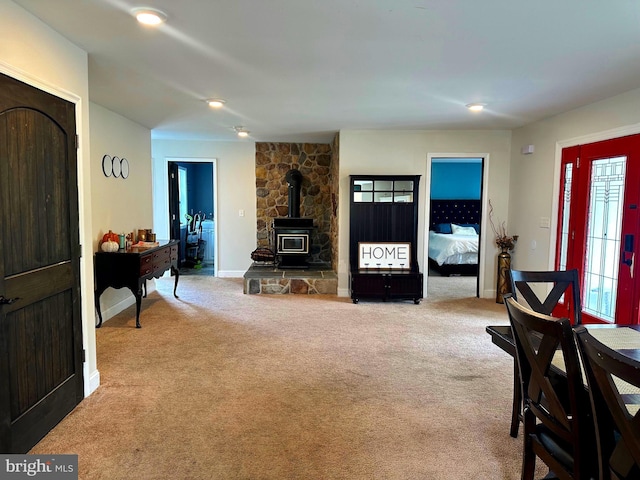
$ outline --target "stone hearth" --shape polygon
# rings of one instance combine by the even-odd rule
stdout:
[[[273,265],[260,265],[254,263],[244,275],[244,294],[337,294],[337,276],[328,265],[313,265],[306,269],[280,269]]]

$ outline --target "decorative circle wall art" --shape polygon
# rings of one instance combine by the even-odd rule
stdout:
[[[121,172],[121,165],[120,158],[116,156],[114,156],[112,162],[113,176],[116,178],[120,176]]]
[[[112,175],[113,171],[112,162],[112,157],[108,155],[104,155],[102,159],[102,169],[105,176],[106,177],[108,177]]]
[[[116,178],[120,177],[124,179],[128,178],[130,170],[129,169],[129,161],[125,158],[121,158],[117,156],[113,156],[106,154],[102,158],[102,170],[105,177],[112,177]]]
[[[120,162],[121,166],[120,167],[120,173],[122,178],[125,179],[129,176],[129,164],[126,158],[122,158]]]

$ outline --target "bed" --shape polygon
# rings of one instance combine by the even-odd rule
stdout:
[[[438,233],[431,231],[429,233],[429,245],[428,250],[430,267],[442,274],[447,276],[455,274],[460,275],[477,275],[478,261],[478,235],[464,234],[466,235]]]
[[[480,227],[480,200],[431,200],[431,210],[428,253],[430,268],[445,276],[456,275],[478,275],[478,250]]]

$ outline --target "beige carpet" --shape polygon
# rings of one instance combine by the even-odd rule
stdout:
[[[522,441],[508,435],[512,389],[512,359],[491,343],[484,326],[507,322],[504,307],[490,300],[456,296],[455,279],[430,279],[430,297],[417,306],[410,302],[365,302],[354,305],[347,297],[291,295],[243,295],[242,280],[187,275],[180,279],[177,300],[171,294],[172,280],[160,279],[157,290],[143,301],[140,330],[135,329],[134,307],[109,320],[97,332],[98,364],[103,384],[33,449],[31,453],[78,453],[80,479],[519,479]],[[540,465],[538,477],[547,473]]]
[[[476,296],[477,284],[477,277],[473,276],[458,276],[444,277],[436,274],[434,275],[430,274],[426,280],[427,284],[427,299],[435,301],[440,301],[448,299],[468,299]]]

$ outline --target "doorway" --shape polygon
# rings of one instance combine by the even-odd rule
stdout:
[[[556,262],[557,269],[578,269],[582,288],[583,322],[590,323],[638,324],[638,304],[640,297],[638,276],[640,272],[636,259],[637,244],[639,240],[640,224],[640,135],[632,135],[614,139],[563,148],[561,160],[561,177]]]
[[[209,159],[173,159],[168,162],[169,214],[170,236],[180,240],[180,271],[182,275],[202,275],[215,276],[217,271],[216,224],[216,197],[215,193],[216,175],[215,160]]]
[[[485,165],[485,155],[433,155],[428,157],[427,167],[429,180],[426,200],[427,222],[425,240],[425,258],[428,269],[427,296],[431,296],[445,294],[449,299],[453,295],[459,298],[478,297],[480,290],[480,248],[481,242],[483,175]]]
[[[62,99],[0,73],[0,131],[5,132],[0,138],[0,451],[4,453],[26,453],[84,398],[83,376],[82,321],[80,311],[80,256],[75,104]]]

